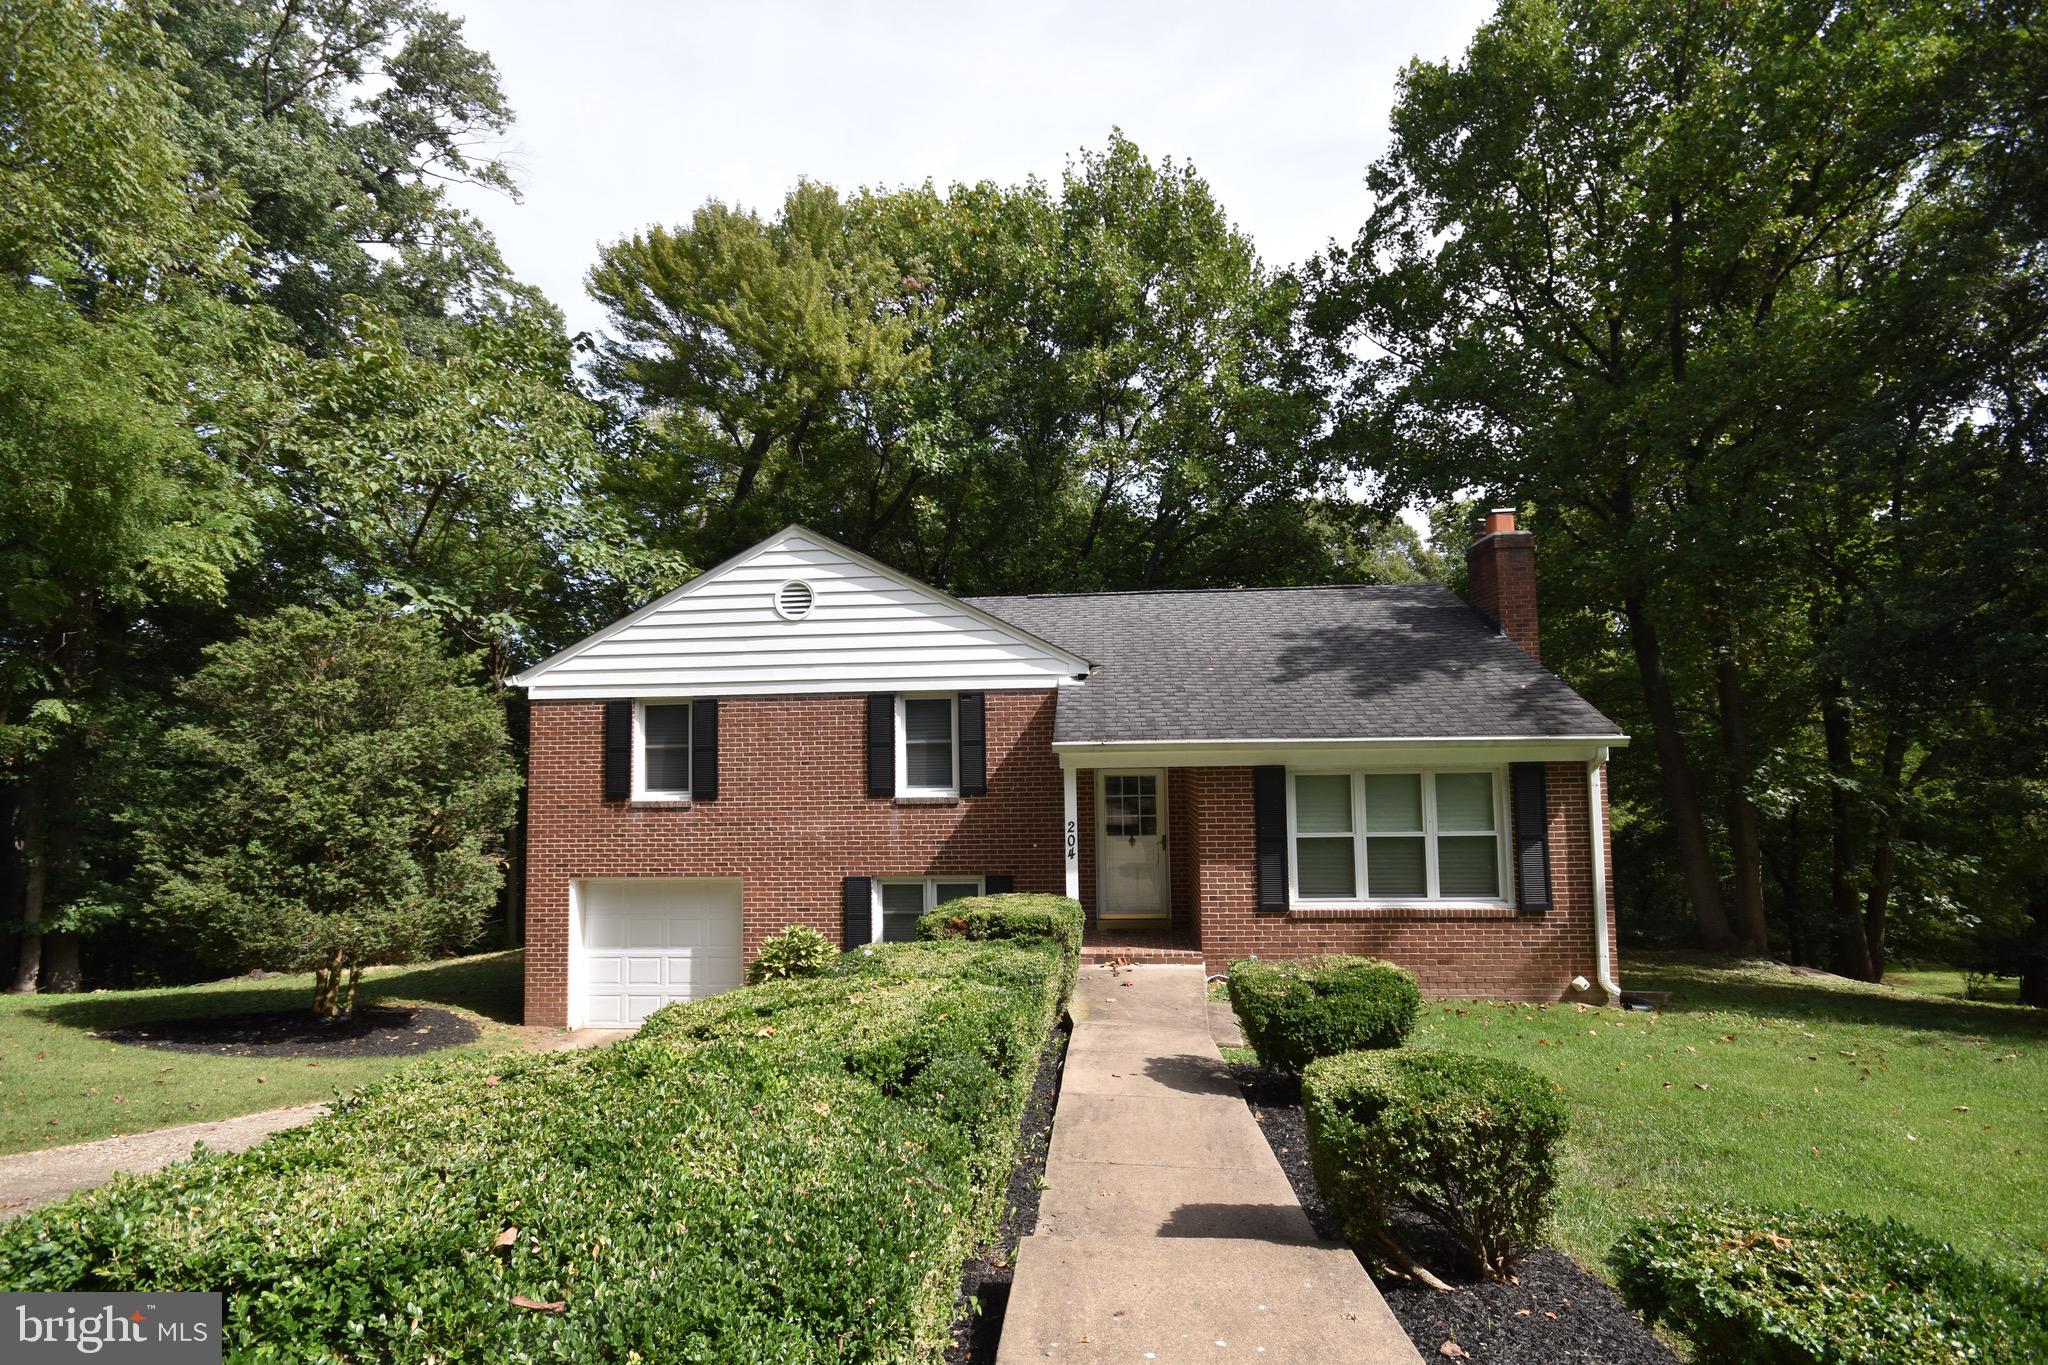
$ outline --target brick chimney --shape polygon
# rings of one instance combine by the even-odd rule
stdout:
[[[1467,549],[1467,594],[1471,601],[1499,622],[1505,634],[1533,657],[1540,658],[1533,538],[1530,532],[1517,530],[1515,509],[1493,509],[1485,515],[1482,535]]]

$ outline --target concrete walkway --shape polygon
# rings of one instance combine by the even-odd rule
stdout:
[[[210,1151],[239,1152],[254,1146],[275,1132],[303,1125],[328,1112],[326,1103],[312,1103],[208,1122],[188,1124],[67,1146],[0,1157],[0,1221],[11,1219],[83,1189],[104,1185],[118,1173],[149,1173],[191,1156],[195,1142],[204,1142]]]
[[[1199,966],[1159,965],[1124,969],[1085,968],[1072,1008],[1074,1023],[1055,1120],[1037,1231],[1020,1246],[997,1365],[1045,1361],[1298,1361],[1348,1365],[1419,1365],[1420,1358],[1350,1250],[1318,1239],[1213,1042],[1203,971]]]

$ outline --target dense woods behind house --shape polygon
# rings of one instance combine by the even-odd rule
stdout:
[[[678,204],[662,224],[619,223],[586,276],[608,324],[577,337],[444,189],[461,180],[517,191],[497,148],[513,120],[489,57],[421,0],[300,5],[287,0],[0,0],[0,895],[18,991],[151,981],[439,952],[475,938],[520,874],[515,770],[526,727],[507,675],[793,520],[956,593],[1454,580],[1478,508],[1517,506],[1539,545],[1544,660],[1636,737],[1612,764],[1620,925],[1632,939],[1780,957],[1872,980],[1906,957],[2023,975],[2023,998],[2048,1005],[2048,41],[2038,3],[1504,2],[1460,59],[1406,69],[1364,223],[1329,223],[1332,246],[1304,262],[1264,261],[1194,167],[1116,133],[1024,184],[793,185],[780,205]]]

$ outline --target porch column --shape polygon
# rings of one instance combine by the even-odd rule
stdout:
[[[1075,768],[1062,764],[1064,881],[1065,895],[1069,898],[1078,901],[1080,897],[1077,779]]]

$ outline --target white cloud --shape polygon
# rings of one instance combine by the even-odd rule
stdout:
[[[534,0],[451,0],[471,43],[491,53],[519,120],[505,147],[525,196],[522,204],[463,186],[455,196],[494,229],[515,272],[544,290],[577,329],[596,329],[604,320],[581,286],[600,246],[654,222],[677,223],[710,197],[771,211],[799,176],[850,186],[1056,177],[1069,155],[1120,126],[1150,157],[1192,161],[1269,261],[1293,262],[1355,232],[1367,209],[1362,172],[1383,147],[1396,78],[1409,59],[1455,56],[1493,6],[1485,0],[1349,4],[676,4]]]

